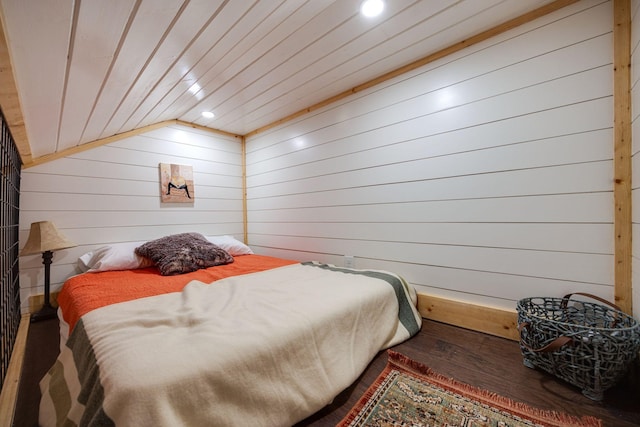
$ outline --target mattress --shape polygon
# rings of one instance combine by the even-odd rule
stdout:
[[[160,276],[153,268],[79,275],[66,282],[59,296],[62,329],[68,329],[68,339],[62,339],[60,357],[41,382],[40,425],[73,425],[174,426],[178,425],[255,426],[290,426],[323,408],[338,394],[356,380],[379,351],[402,342],[418,332],[422,321],[416,309],[416,292],[401,276],[387,271],[346,269],[320,263],[302,263],[257,255],[235,257],[234,263],[176,276]]]

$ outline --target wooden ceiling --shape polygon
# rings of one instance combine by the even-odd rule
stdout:
[[[0,102],[25,164],[93,142],[163,122],[178,120],[243,136],[350,93],[368,82],[373,83],[467,44],[569,4],[572,0],[386,0],[385,12],[377,18],[366,18],[359,13],[360,0],[0,0],[4,41],[0,39]],[[203,118],[201,111],[216,113],[213,119]]]

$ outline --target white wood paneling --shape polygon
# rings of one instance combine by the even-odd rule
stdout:
[[[306,136],[311,132],[332,131],[339,129],[336,125],[375,110],[390,110],[397,103],[423,96],[455,84],[520,64],[535,64],[536,58],[542,56],[550,58],[546,63],[570,56],[573,61],[561,60],[565,67],[570,67],[575,60],[586,65],[579,70],[586,70],[598,65],[611,64],[610,46],[611,34],[610,3],[598,1],[595,7],[591,7],[595,2],[583,2],[579,5],[563,9],[555,14],[536,21],[538,27],[544,25],[544,31],[528,31],[536,24],[532,23],[523,26],[523,33],[516,37],[510,32],[452,55],[442,60],[360,93],[322,110],[312,113],[313,122],[299,120],[294,134],[289,126],[270,130],[266,133],[273,135],[268,139],[261,139],[265,144],[272,145],[271,140],[281,141]],[[575,13],[578,6],[586,9],[579,16],[589,23],[583,27],[582,21],[565,26],[564,21],[577,19]],[[536,66],[537,73],[552,73],[558,77],[563,75],[563,68],[551,67],[550,71],[542,71]],[[337,119],[332,111],[340,105],[347,105]],[[251,152],[257,151],[261,146],[261,141],[255,141]],[[517,72],[502,83],[509,84],[510,79],[521,79]],[[592,51],[596,48],[600,54],[594,57],[583,53]],[[384,90],[384,96],[374,97],[367,95]],[[457,67],[444,67],[448,62],[456,62]],[[415,93],[415,84],[421,87],[420,92]],[[408,117],[414,117],[415,113],[407,112]],[[592,38],[599,39],[596,47]],[[395,90],[385,90],[392,85]],[[558,19],[566,14],[567,19]],[[487,48],[495,44],[495,49]],[[248,157],[250,164],[252,152]]]
[[[598,141],[591,147],[577,136],[569,145],[573,145],[576,151],[572,159],[571,152],[561,152],[569,147],[563,147],[562,138],[525,144],[514,145],[487,150],[469,151],[453,155],[420,158],[420,146],[411,154],[411,147],[401,147],[407,150],[390,148],[383,150],[372,150],[343,156],[339,158],[283,169],[253,177],[248,181],[252,186],[259,187],[266,193],[256,193],[257,197],[273,194],[286,194],[288,189],[295,194],[297,188],[303,186],[306,192],[314,192],[343,187],[350,188],[389,183],[389,176],[393,177],[393,182],[427,181],[431,180],[516,171],[522,174],[535,174],[537,168],[547,168],[552,172],[581,167],[586,168],[608,167],[602,163],[611,160],[610,153],[602,153],[603,138],[608,132],[593,134]],[[599,182],[596,177],[588,177],[592,183]],[[535,186],[536,182],[522,184]],[[553,155],[558,145],[557,157]]]
[[[254,235],[251,241],[254,246],[271,246],[289,248],[295,251],[334,254],[354,254],[359,257],[414,264],[422,263],[445,268],[492,272],[496,273],[555,279],[576,282],[585,282],[609,286],[613,279],[613,255],[567,252],[558,252],[508,249],[462,245],[455,246],[367,240],[348,240],[321,238],[310,239],[306,237],[270,236]],[[477,290],[480,294],[486,290]]]
[[[96,99],[93,111],[82,136],[82,141],[90,141],[99,139],[113,115],[114,111],[118,109],[122,101],[127,95],[135,83],[141,72],[148,66],[149,57],[144,53],[152,52],[163,39],[166,28],[171,28],[173,20],[179,15],[184,2],[173,0],[140,1],[138,7],[131,18],[133,21],[123,41],[118,54],[113,60],[112,67]]]
[[[611,208],[607,203],[613,203],[613,196],[608,191],[599,193],[568,194],[545,196],[514,196],[460,200],[430,201],[416,201],[412,203],[400,203],[396,202],[349,205],[322,206],[313,208],[273,208],[255,212],[250,205],[248,209],[249,223],[255,222],[347,222],[354,221],[391,222],[405,221],[412,222],[557,222],[610,222]]]
[[[177,232],[196,231],[207,235],[230,234],[240,239],[244,236],[242,172],[242,150],[240,141],[235,138],[182,126],[174,125],[142,134],[24,170],[22,174],[20,207],[20,247],[27,240],[31,221],[52,220],[61,232],[79,246],[55,253],[51,273],[52,290],[57,290],[68,277],[79,272],[76,267],[78,257],[91,250],[109,243],[148,240]],[[191,165],[194,171],[195,201],[189,204],[162,204],[160,198],[159,163],[175,163]],[[21,302],[23,310],[27,309],[29,295],[42,293],[43,273],[41,256],[27,256],[20,259]]]
[[[71,31],[73,12],[73,1],[63,0],[51,2],[51,8],[32,7],[28,2],[18,0],[10,1],[2,0],[3,23],[8,41],[11,45],[12,63],[19,92],[25,122],[28,123],[27,132],[33,156],[39,156],[57,151],[57,138],[63,105],[64,87],[67,70],[67,59]],[[46,43],[33,43],[29,41],[34,28],[41,30],[46,35]]]
[[[549,25],[548,32],[543,39],[538,36],[534,43],[524,35],[514,40],[507,37],[495,39],[491,42],[503,44],[509,55],[496,55],[485,50],[482,55],[476,55],[468,56],[468,50],[452,56],[461,61],[468,61],[465,67],[461,64],[456,70],[445,72],[443,68],[437,69],[430,69],[428,80],[424,82],[425,90],[447,87],[457,81],[462,81],[469,78],[471,73],[477,75],[489,70],[494,70],[507,66],[518,66],[521,60],[536,63],[536,57],[541,54],[557,57],[560,62],[577,61],[593,57],[589,55],[569,55],[559,52],[550,51],[545,49],[546,43],[561,38],[566,47],[570,47],[574,43],[585,42],[584,33],[571,22],[573,18],[569,16],[566,20],[569,26]],[[327,61],[327,72],[320,78],[323,82],[319,90],[326,91],[331,89],[334,80],[341,81],[340,74],[349,73],[349,65],[337,66],[331,61]],[[581,18],[583,23],[585,19],[591,20],[590,27],[598,24],[601,35],[610,32],[606,21],[602,19],[602,13],[600,9],[607,7],[606,3],[586,12],[589,16]],[[246,115],[246,119],[255,117],[259,119],[261,114],[267,114],[268,104],[263,103],[260,108]],[[432,43],[434,38],[442,37],[447,31],[432,34],[434,29],[431,25],[429,28],[419,28],[425,33],[434,35],[425,39]],[[301,84],[293,93],[299,93],[299,97],[309,90],[308,86]],[[250,110],[248,105],[259,104],[260,97],[256,97],[245,104],[242,110]],[[400,54],[402,50],[398,51],[397,46],[391,46],[388,51],[393,53],[392,58]],[[524,68],[530,73],[540,69],[526,64],[520,64]],[[476,2],[469,7],[481,7],[488,6],[487,2]],[[367,56],[376,54],[376,50],[369,50],[361,53]],[[396,40],[389,38],[384,44],[393,44]],[[219,122],[224,125],[226,118],[220,117]],[[402,92],[394,91],[395,96],[401,96]],[[483,47],[473,47],[469,50],[479,50]],[[421,45],[417,43],[414,48],[419,50]],[[502,85],[509,84],[508,80],[503,80]],[[283,115],[287,109],[281,108]],[[288,80],[286,84],[290,85],[292,81]],[[594,36],[592,31],[588,37]],[[554,50],[559,47],[555,43]],[[298,109],[305,108],[301,104]],[[566,28],[572,28],[570,33]],[[264,98],[269,94],[263,94]]]
[[[610,247],[613,233],[611,224],[578,223],[574,224],[542,223],[434,223],[404,222],[400,223],[378,222],[365,222],[271,223],[261,223],[251,222],[254,235],[297,236],[308,238],[322,238],[326,235],[334,236],[335,241],[352,240],[371,241],[371,228],[376,229],[375,240],[385,242],[456,246],[488,247],[507,249],[517,249],[542,251],[599,253],[603,248]]]
[[[372,28],[377,21],[364,19],[357,12],[358,3],[349,1],[336,2],[323,10],[316,18],[300,26],[299,31],[289,36],[272,51],[258,60],[255,65],[269,71],[257,79],[251,76],[251,69],[243,70],[242,77],[258,93],[249,101],[237,97],[216,110],[220,113],[217,122],[224,126],[232,120],[248,122],[249,118],[260,117],[266,113],[261,108],[271,100],[287,96],[295,100],[294,105],[283,108],[282,113],[291,108],[305,108],[301,103],[304,93],[327,93],[327,79],[318,77],[352,60],[351,73],[343,72],[338,78],[344,86],[350,80],[352,85],[377,77],[376,72],[362,70],[364,63],[354,66],[354,59],[366,52],[391,49],[386,44],[408,29],[421,33],[415,37],[428,38],[441,29],[430,23],[457,2],[450,0],[442,0],[429,2],[396,1],[387,3],[385,12],[389,18],[380,26]],[[458,16],[473,16],[479,9],[497,3],[493,0],[482,4],[467,2],[462,9],[455,10]],[[241,88],[226,85],[216,97],[226,100]],[[354,29],[368,33],[370,37],[352,37]],[[245,115],[238,117],[238,111],[249,111],[256,110],[251,116]],[[197,121],[197,112],[190,112],[187,117]],[[394,51],[406,49],[406,43],[402,46],[396,46]],[[440,25],[452,21],[437,19]],[[402,64],[409,62],[405,59],[395,63]],[[344,17],[340,20],[331,19],[337,16]],[[305,46],[300,40],[307,41]],[[304,84],[304,91],[299,90]]]
[[[58,150],[78,145],[82,138],[83,131],[90,116],[105,80],[109,73],[113,58],[118,56],[121,39],[121,35],[126,34],[129,18],[136,3],[129,0],[117,0],[112,2],[101,2],[97,5],[91,2],[74,2],[74,19],[77,19],[76,24],[72,30],[70,39],[69,60],[63,99],[69,98],[72,102],[64,104],[60,121],[60,128],[65,130],[58,143]]]
[[[442,133],[433,133],[430,129],[423,126],[408,126],[405,122],[383,127],[379,127],[358,133],[347,133],[346,128],[330,129],[324,127],[315,132],[287,139],[280,143],[256,150],[248,154],[247,160],[251,167],[250,179],[268,171],[292,167],[299,164],[310,164],[327,159],[331,160],[353,153],[360,153],[388,147],[403,150],[404,145],[414,145],[419,148],[420,157],[434,157],[502,146],[511,144],[532,143],[548,139],[555,139],[561,142],[568,138],[584,138],[592,142],[592,133],[609,132],[612,139],[611,118],[611,99],[605,98],[592,101],[565,106],[509,119],[509,127],[502,122],[492,122]],[[609,145],[603,142],[598,145],[609,150]],[[594,143],[584,142],[590,147],[594,147]],[[497,133],[501,138],[494,138]]]
[[[295,30],[295,26],[288,23],[303,13],[313,13],[326,7],[326,3],[321,1],[307,2],[300,0],[277,1],[259,2],[244,15],[239,23],[225,33],[218,36],[202,36],[203,43],[208,44],[200,49],[207,51],[207,58],[199,58],[197,46],[190,50],[192,59],[189,63],[194,65],[190,68],[184,67],[180,72],[184,73],[183,79],[190,75],[194,85],[186,92],[178,84],[165,93],[160,101],[154,105],[141,124],[150,124],[158,121],[165,116],[178,116],[187,108],[191,108],[193,95],[201,101],[224,85],[219,75],[236,76],[251,66],[255,60],[257,52],[268,52],[274,41]],[[200,111],[196,111],[194,120],[201,119]],[[208,110],[219,111],[214,107],[207,107]],[[204,87],[215,88],[204,91]],[[226,19],[229,23],[232,19]],[[164,79],[172,77],[168,75]]]
[[[38,157],[154,123],[177,119],[243,135],[365,83],[512,20],[526,21],[523,15],[551,5],[550,9],[561,8],[565,3],[561,0],[396,0],[388,2],[382,15],[373,19],[366,18],[359,13],[360,0],[111,0],[0,0],[0,8],[12,63],[19,93],[22,104],[31,151]],[[596,7],[605,0],[582,0],[584,8]],[[204,110],[213,110],[217,116],[206,120],[199,114]],[[559,16],[569,18],[575,9],[570,8]]]
[[[159,85],[160,80],[171,68],[175,66],[187,47],[192,44],[200,32],[219,14],[222,1],[218,0],[214,2],[206,1],[184,2],[184,7],[180,9],[155,45],[146,47],[148,49],[137,54],[146,57],[145,65],[140,71],[115,110],[111,113],[111,117],[101,136],[107,136],[127,130],[122,127],[133,115],[144,100],[153,92],[157,90],[162,93],[169,88],[164,85]],[[192,83],[184,84],[184,90],[188,90]],[[234,9],[238,7],[237,3],[232,5]]]
[[[579,164],[516,170],[506,170],[490,173],[473,173],[448,176],[431,176],[431,170],[425,168],[424,177],[419,176],[419,166],[406,171],[395,168],[372,168],[370,179],[365,176],[366,171],[338,173],[322,177],[280,183],[256,187],[255,197],[260,198],[281,196],[299,196],[298,200],[309,200],[317,206],[329,206],[333,203],[341,202],[345,205],[372,203],[371,199],[360,199],[361,194],[368,197],[371,193],[377,197],[377,203],[401,202],[426,200],[431,201],[478,199],[571,193],[583,193],[607,191],[612,171],[610,161],[602,161]],[[285,203],[282,207],[293,207]],[[387,179],[393,177],[392,182]]]
[[[391,267],[427,293],[469,302],[514,310],[517,299],[535,295],[555,296],[574,291],[590,292],[611,300],[613,295],[612,90],[612,3],[592,1],[576,4],[297,119],[247,139],[248,228],[250,245],[261,253],[342,263],[342,255],[355,255],[356,267]]]
[[[148,95],[124,124],[123,129],[140,127],[140,123],[145,117],[165,96],[175,85],[180,85],[183,93],[187,91],[200,102],[204,94],[198,90],[200,76],[192,70],[194,65],[201,61],[210,66],[227,51],[232,50],[238,39],[243,37],[247,28],[252,28],[255,22],[271,12],[274,2],[260,2],[259,1],[223,2],[209,18],[210,12],[214,10],[208,2],[202,1],[200,6],[204,6],[203,16],[208,18],[201,28],[197,25],[190,29],[193,33],[193,39],[187,43],[179,44],[184,50],[176,54],[176,59],[157,81],[156,85],[163,90],[154,91]],[[183,21],[187,26],[193,19],[193,14],[191,19],[187,18]],[[183,110],[176,112],[174,117],[183,114]]]
[[[414,137],[448,133],[458,130],[481,126],[490,123],[498,125],[505,124],[504,128],[511,128],[510,122],[500,123],[523,116],[568,108],[580,103],[598,103],[609,98],[608,105],[612,105],[610,100],[612,87],[608,80],[604,80],[611,70],[610,62],[602,61],[601,67],[536,85],[490,96],[485,96],[472,102],[463,102],[458,105],[448,105],[444,108],[439,105],[439,99],[427,93],[424,100],[416,95],[404,103],[397,103],[385,109],[378,109],[358,116],[351,120],[346,120],[320,127],[314,132],[297,131],[295,135],[289,134],[283,142],[288,144],[289,149],[308,141],[314,141],[314,145],[334,140],[340,137],[344,139],[350,136],[378,130],[387,126],[407,127],[406,132],[413,132]],[[247,157],[247,164],[254,164],[254,149]],[[387,92],[392,92],[393,88],[377,93],[376,97],[384,98]],[[553,127],[560,116],[547,116]],[[259,153],[262,159],[265,151],[276,150],[270,145]],[[599,120],[604,121],[612,117],[610,113]],[[520,135],[523,141],[532,137],[526,135]],[[335,109],[331,109],[327,115],[335,114]],[[273,141],[274,135],[268,135],[269,141]],[[410,134],[402,136],[410,139]]]

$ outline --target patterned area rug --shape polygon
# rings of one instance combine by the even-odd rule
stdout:
[[[561,413],[537,409],[484,390],[479,389],[435,373],[431,369],[396,352],[388,350],[389,361],[384,370],[355,406],[340,423],[339,427],[354,426],[452,426],[475,427],[485,426],[506,427],[537,426],[570,427],[568,426],[591,427],[601,426],[601,422],[598,418],[584,416],[580,418]]]

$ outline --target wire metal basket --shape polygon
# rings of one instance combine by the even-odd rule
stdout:
[[[624,375],[640,350],[640,324],[632,317],[624,313],[616,306],[596,296],[582,293],[572,293],[561,298],[533,297],[520,300],[517,305],[520,344],[525,366],[544,370],[580,388],[585,396],[596,401],[602,400],[604,391],[616,384]],[[574,295],[582,295],[596,300],[604,304],[595,303],[570,298]]]

